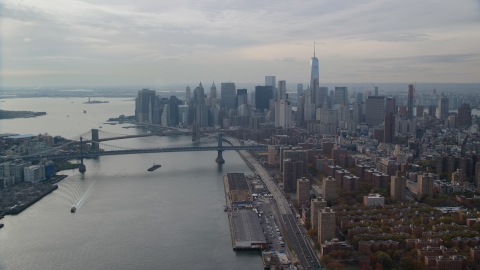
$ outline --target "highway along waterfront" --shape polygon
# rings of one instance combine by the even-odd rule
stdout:
[[[288,233],[288,240],[295,252],[297,258],[304,269],[312,269],[321,265],[311,244],[303,234],[289,206],[289,204],[278,185],[274,182],[265,168],[250,154],[246,151],[239,151],[242,156],[250,166],[261,178],[272,195],[278,207],[279,215],[278,220],[282,220],[285,231]],[[239,140],[231,137],[225,137],[232,145],[236,146],[240,145]]]
[[[217,151],[209,152],[171,153],[99,157],[85,160],[87,171],[83,176],[76,170],[63,171],[68,177],[58,183],[57,189],[18,215],[6,217],[0,221],[6,225],[0,231],[0,269],[262,269],[260,251],[246,251],[236,252],[232,250],[228,218],[223,209],[225,198],[222,178],[228,172],[253,173],[236,151],[227,151],[223,153],[226,163],[220,165],[215,162]],[[0,131],[12,133],[46,133],[70,138],[101,125],[107,118],[133,114],[134,101],[109,98],[110,103],[88,108],[87,114],[82,112],[84,99],[39,98],[6,100],[2,105],[5,110],[21,110],[46,111],[47,115],[37,118],[24,118],[0,121]],[[108,144],[132,148],[163,147],[214,146],[218,143],[214,139],[198,143],[191,143],[191,136],[161,136],[112,141]],[[125,129],[120,125],[103,125],[103,130],[123,134],[138,134],[144,131],[133,128]],[[163,165],[160,169],[150,172],[146,171],[153,163]],[[76,202],[80,206],[74,214],[69,211]]]

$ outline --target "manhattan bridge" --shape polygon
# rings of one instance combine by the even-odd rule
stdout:
[[[80,160],[79,171],[84,172],[87,170],[82,160],[86,158],[95,158],[101,156],[159,153],[178,152],[207,151],[217,151],[217,156],[215,160],[218,163],[225,163],[223,156],[223,151],[234,150],[244,150],[263,151],[267,150],[267,145],[259,145],[227,146],[223,145],[223,132],[232,132],[230,130],[203,132],[209,138],[217,137],[218,145],[214,146],[198,146],[182,147],[160,148],[130,148],[111,145],[104,142],[108,141],[153,136],[186,135],[192,134],[192,141],[200,141],[199,131],[195,132],[184,130],[180,130],[176,129],[159,132],[134,135],[120,134],[93,129],[68,140],[64,144],[33,154],[17,157],[24,160],[31,161],[43,159],[52,160],[56,160],[60,159],[69,160],[76,159]],[[100,138],[100,134],[109,136],[111,137]]]

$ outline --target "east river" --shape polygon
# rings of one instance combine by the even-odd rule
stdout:
[[[83,176],[77,170],[63,171],[70,176],[58,183],[59,188],[18,215],[5,217],[2,221],[6,226],[0,230],[0,269],[262,269],[260,252],[236,252],[232,250],[228,219],[223,210],[225,201],[222,177],[228,172],[238,172],[253,173],[237,153],[228,151],[224,153],[226,163],[222,165],[215,164],[216,152],[193,152],[111,156],[85,160],[87,171]],[[26,99],[4,99],[0,104],[0,109],[11,110],[45,111],[48,115],[35,118],[23,118],[8,120],[0,120],[0,133],[36,134],[43,133],[71,138],[101,126],[100,130],[121,134],[135,134],[145,132],[138,129],[125,129],[120,125],[105,125],[107,118],[134,114],[134,100],[123,98],[95,98],[95,100],[109,100],[104,104],[83,104],[87,98],[30,98]],[[217,141],[210,139],[200,143],[193,143],[190,136],[159,137],[158,136],[105,142],[111,145],[134,148],[188,146],[193,145],[215,145]],[[161,168],[153,172],[146,171],[153,163],[162,164]],[[78,205],[77,213],[70,213],[71,205]],[[100,137],[113,136],[100,133]]]

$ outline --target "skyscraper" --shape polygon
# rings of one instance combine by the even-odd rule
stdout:
[[[348,99],[348,92],[347,87],[335,87],[335,100],[334,104],[339,105],[343,104],[347,105],[349,104]]]
[[[201,105],[197,105],[196,110],[196,122],[200,124],[198,125],[201,127],[208,127],[209,125],[209,111],[210,107],[204,104],[199,104]]]
[[[256,86],[255,89],[255,105],[256,109],[262,110],[269,109],[270,105],[270,101],[273,97],[272,91],[272,87],[270,86]]]
[[[372,127],[377,126],[383,122],[385,113],[384,98],[383,96],[369,96],[366,100],[366,105],[365,120],[371,128]]]
[[[179,122],[179,101],[176,96],[171,96],[168,102],[168,108],[169,112],[168,117],[168,125],[171,126],[178,126]]]
[[[409,84],[408,87],[408,98],[407,103],[408,107],[407,110],[408,116],[407,118],[411,120],[412,118],[413,120],[413,115],[414,115],[413,111],[414,101],[414,96],[415,90],[413,84]],[[448,105],[448,102],[447,103]],[[448,116],[448,113],[447,114]]]
[[[353,121],[357,124],[362,123],[363,121],[363,107],[361,103],[359,102],[357,102],[353,104]]]
[[[195,100],[197,105],[204,104],[205,104],[205,98],[204,89],[202,83],[200,82],[198,87],[194,90],[194,94]]]
[[[186,97],[185,102],[187,106],[190,103],[191,99],[191,90],[189,86],[187,84],[186,91]]]
[[[311,101],[311,103],[314,104],[314,109],[317,109],[321,103],[322,102],[324,102],[318,99],[319,85],[319,81],[318,77],[313,79],[313,83],[314,84],[310,85],[311,92],[310,90],[311,96],[310,95]]]
[[[242,105],[246,105],[248,102],[247,103],[248,98],[247,93],[247,89],[237,89],[237,98],[236,103],[237,107]]]
[[[222,109],[224,107],[228,109],[236,109],[236,94],[235,92],[236,88],[234,83],[221,83],[221,105]]]
[[[275,126],[278,127],[283,127],[284,129],[288,129],[292,127],[292,108],[291,104],[289,100],[282,99],[275,101]]]
[[[212,99],[212,101],[216,99],[217,99],[217,90],[215,85],[213,81],[210,91],[210,97],[209,97],[211,101]]]
[[[363,97],[363,93],[359,92],[358,92],[356,96],[356,102],[362,103],[363,101],[364,103]]]
[[[310,88],[310,94],[312,102],[315,102],[314,83],[314,79],[318,79],[319,81],[319,64],[315,54],[315,43],[314,46],[314,54],[312,58],[311,59],[310,65],[311,69]]]
[[[279,81],[278,82],[278,96],[277,100],[286,99],[286,82],[285,80],[281,80]]]
[[[469,105],[470,104],[463,103],[458,110],[458,126],[469,127],[472,125],[472,116],[471,109]]]
[[[323,108],[323,105],[328,95],[328,87],[318,87],[318,92],[317,90],[316,96],[317,100],[316,101],[316,108]]]
[[[448,118],[449,108],[449,99],[446,97],[442,96],[438,101],[437,116],[438,119],[444,120]]]
[[[298,84],[297,87],[297,101],[302,94],[303,94],[303,84]]]
[[[333,107],[335,99],[335,94],[334,90],[330,90],[329,96],[329,100],[331,107]]]
[[[155,91],[153,90],[143,89],[138,91],[138,96],[136,100],[136,108],[135,112],[137,121],[142,123],[145,122],[151,122],[153,119],[151,111],[153,112],[153,110],[155,99]]]
[[[393,143],[395,138],[395,117],[393,113],[391,112],[387,113],[389,114],[385,114],[384,119],[384,140],[382,140],[386,143]]]
[[[397,111],[396,106],[396,99],[392,97],[387,97],[389,98],[386,98],[385,110],[385,114],[388,115],[390,112],[394,114],[395,115]]]
[[[374,95],[377,96],[378,96],[378,88],[376,85],[374,88]]]
[[[277,98],[278,100],[278,92],[276,90],[276,76],[265,76],[265,86],[271,86],[272,92],[272,98],[276,100]]]

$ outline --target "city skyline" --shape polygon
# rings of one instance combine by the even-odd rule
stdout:
[[[290,2],[240,3],[211,2],[207,4],[188,1],[180,3],[155,3],[140,1],[133,5],[127,1],[116,1],[115,5],[99,1],[9,1],[1,4],[2,15],[0,65],[1,86],[46,86],[85,85],[97,86],[139,84],[157,88],[183,81],[187,74],[191,81],[209,81],[214,77],[216,81],[259,82],[268,74],[289,82],[308,84],[309,78],[309,61],[313,54],[313,45],[315,41],[321,76],[320,84],[336,82],[354,83],[375,82],[450,82],[467,83],[478,82],[480,51],[480,37],[477,33],[480,10],[480,1],[464,1],[460,4],[447,1],[398,2],[358,1],[336,3],[325,1],[313,1],[300,6]]]

